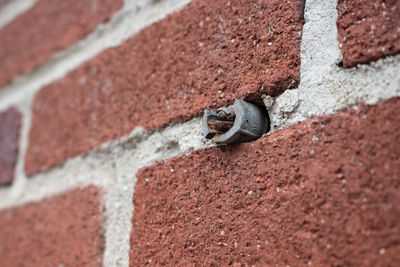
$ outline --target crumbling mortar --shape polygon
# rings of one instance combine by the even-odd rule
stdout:
[[[105,210],[106,247],[104,261],[104,266],[129,266],[129,237],[133,208],[132,199],[137,170],[154,162],[214,145],[210,142],[206,142],[201,135],[201,119],[197,118],[150,133],[138,128],[134,130],[126,137],[105,144],[84,156],[79,156],[68,160],[62,165],[27,179],[23,172],[23,161],[28,143],[28,135],[32,113],[30,107],[35,93],[42,86],[62,76],[81,62],[73,58],[70,63],[66,51],[64,56],[45,64],[45,67],[0,91],[0,111],[11,105],[17,105],[23,115],[23,122],[19,156],[16,172],[16,180],[11,188],[0,188],[0,209],[40,199],[73,188],[93,183],[103,188],[105,192]],[[301,50],[301,81],[298,89],[288,90],[278,97],[273,98],[266,96],[262,97],[271,117],[272,130],[285,128],[297,122],[320,115],[335,113],[362,102],[374,104],[391,97],[400,95],[400,78],[397,74],[400,70],[400,55],[379,60],[370,64],[351,69],[341,69],[338,65],[342,57],[337,45],[336,16],[336,0],[307,0],[305,10],[305,22]],[[124,26],[131,11],[120,11],[127,12],[112,20],[115,25],[104,26],[97,34],[106,34],[95,42],[100,42],[114,35],[107,35],[107,31],[113,31]],[[86,41],[82,42],[68,52],[72,54],[80,50],[79,58],[90,46],[83,48]],[[180,1],[181,6],[188,1]],[[58,70],[51,70],[57,65]],[[87,42],[93,45],[95,41]]]

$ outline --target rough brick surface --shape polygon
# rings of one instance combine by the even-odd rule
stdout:
[[[14,169],[16,164],[18,151],[18,144],[20,132],[21,116],[19,112],[14,108],[9,108],[9,109],[0,113],[0,185],[8,184],[12,182],[14,178]]]
[[[78,1],[72,0],[38,0],[38,2],[30,9],[5,26],[0,31],[0,87],[12,81],[14,77],[32,70],[49,59],[56,52],[66,48],[89,33],[99,24],[110,18],[113,13],[122,7],[123,0],[107,0],[103,1],[83,0]]]
[[[150,166],[139,171],[135,189],[133,223],[130,258],[131,266],[157,265],[194,266],[251,266],[256,263],[260,266],[360,266],[397,266],[400,259],[400,159],[400,97],[374,107],[363,106],[340,115],[323,117],[295,125],[288,129],[277,131],[252,143],[205,149]]]
[[[199,0],[191,3],[182,10],[147,28],[129,40],[120,47],[106,51],[69,74],[64,78],[42,89],[35,99],[34,106],[34,115],[27,158],[26,171],[31,174],[63,162],[66,158],[86,153],[91,149],[106,141],[126,135],[137,126],[153,129],[172,123],[188,119],[201,113],[204,108],[215,107],[233,102],[235,98],[257,98],[260,93],[277,94],[290,87],[296,86],[299,81],[299,49],[303,19],[303,0],[284,2],[277,0],[260,1],[238,0],[231,1]]]
[[[338,12],[339,14],[337,23],[339,36],[339,45],[343,55],[343,65],[346,67],[352,67],[362,63],[367,63],[389,55],[400,53],[400,1],[396,0],[352,0],[354,1],[338,0]]]
[[[101,266],[102,262],[104,246],[104,240],[102,226],[102,194],[94,185],[81,189],[76,189],[42,201],[0,211],[0,250],[1,266]]]

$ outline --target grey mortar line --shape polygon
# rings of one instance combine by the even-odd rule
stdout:
[[[0,9],[0,28],[1,28],[12,21],[13,20],[18,16],[28,10],[34,5],[37,0],[13,0],[7,3],[1,8]]]
[[[200,133],[201,119],[195,118],[188,122],[174,125],[153,133],[148,133],[137,128],[129,136],[110,142],[91,152],[86,156],[77,157],[67,160],[65,164],[15,184],[11,189],[0,188],[0,209],[37,200],[79,186],[83,186],[91,183],[101,186],[105,192],[105,215],[106,249],[104,255],[104,266],[129,266],[129,240],[133,208],[132,199],[137,170],[156,161],[176,156],[212,145],[204,140]],[[363,101],[372,104],[399,94],[400,82],[396,75],[399,71],[400,56],[389,57],[370,64],[361,66],[357,69],[341,69],[336,65],[342,58],[337,46],[336,17],[336,0],[324,1],[306,1],[305,16],[306,20],[301,48],[301,83],[298,89],[289,90],[274,99],[275,104],[269,109],[274,130],[287,127],[294,123],[319,115],[333,113],[350,107]],[[324,99],[331,96],[332,100]],[[335,104],[340,105],[336,109]]]
[[[29,74],[24,78],[22,82],[15,82],[5,88],[0,88],[0,112],[11,106],[16,106],[22,114],[22,122],[20,134],[18,157],[15,170],[15,179],[13,185],[6,189],[13,195],[19,195],[23,184],[28,181],[24,172],[25,157],[29,139],[29,132],[31,124],[32,114],[31,108],[34,97],[38,90],[49,82],[60,77],[92,56],[110,47],[117,46],[145,27],[161,19],[167,15],[179,9],[191,0],[178,0],[180,1],[169,0],[158,2],[154,2],[154,0],[125,0],[123,8],[115,14],[109,22],[98,26],[91,34],[68,49],[60,53],[53,59],[47,63],[34,74]],[[10,8],[16,10],[6,17],[10,20],[33,5],[38,0],[14,0],[0,11],[0,15],[4,15]]]
[[[154,2],[154,0],[125,0],[123,8],[115,14],[111,20],[106,24],[100,25],[88,36],[69,49],[62,52],[54,59],[49,62],[36,74],[32,74],[32,77],[26,77],[22,83],[15,82],[8,87],[0,89],[0,111],[4,110],[13,105],[17,107],[21,113],[22,117],[22,121],[19,145],[18,158],[15,170],[15,179],[13,185],[6,189],[13,195],[19,195],[23,184],[28,181],[24,172],[25,156],[28,143],[32,114],[31,108],[34,97],[37,91],[44,85],[64,75],[72,68],[105,49],[113,46],[117,46],[130,37],[145,27],[154,22],[179,9],[189,2],[189,0],[178,0],[180,1],[169,0],[158,2]],[[16,0],[11,2],[8,6],[0,10],[0,15],[4,15],[2,12],[14,7],[16,11],[12,12],[14,17],[21,13],[23,9],[17,6],[24,6],[25,10],[33,5],[37,0],[33,1],[29,0]]]
[[[190,2],[190,0],[165,0],[161,1],[147,0],[125,0],[122,9],[116,12],[109,21],[96,27],[94,31],[81,40],[64,50],[53,55],[50,60],[31,72],[20,76],[15,79],[13,83],[0,88],[0,111],[21,101],[29,95],[33,95],[45,85],[50,83],[60,78],[86,61],[94,57],[101,52],[109,48],[118,46],[138,32],[148,26],[162,19],[169,14],[177,11]]]
[[[338,66],[342,59],[341,52],[339,48],[336,21],[337,17],[336,0],[307,0],[305,7],[305,23],[303,27],[303,32],[301,46],[301,55],[300,84],[297,89],[287,90],[281,95],[273,99],[265,95],[264,99],[271,118],[271,130],[286,128],[295,123],[317,116],[337,113],[360,103],[375,104],[392,97],[400,95],[400,55],[386,57],[370,64],[360,65],[356,68],[346,69]]]
[[[22,101],[16,104],[16,108],[17,108],[21,115],[21,124],[19,140],[18,148],[18,152],[16,164],[14,171],[14,180],[10,188],[9,187],[9,192],[10,196],[18,196],[22,194],[21,189],[23,189],[26,182],[27,182],[27,178],[24,171],[25,165],[25,157],[27,149],[29,137],[29,132],[31,124],[31,115],[32,117],[31,106],[32,102],[30,98],[27,98]],[[6,189],[7,187],[3,188]]]
[[[144,142],[155,142],[154,138],[162,138],[158,143],[150,146],[157,149],[148,159],[158,160],[175,155],[181,149],[197,149],[198,145],[191,148],[183,137],[163,144],[166,135],[170,135],[168,128],[161,132],[150,135],[141,130],[134,130],[131,135],[118,141],[105,144],[91,156],[74,158],[68,161],[62,166],[38,175],[31,179],[26,177],[24,171],[24,161],[27,147],[32,114],[31,108],[34,96],[41,87],[63,76],[69,71],[107,48],[117,46],[142,29],[186,5],[191,0],[167,0],[163,1],[143,0],[137,1],[125,0],[124,7],[112,17],[111,21],[97,27],[95,31],[81,41],[56,55],[48,62],[38,69],[18,79],[12,84],[0,90],[0,111],[13,105],[17,106],[22,115],[22,123],[17,164],[15,171],[15,180],[12,186],[0,188],[0,208],[5,208],[38,200],[77,187],[93,183],[103,188],[105,207],[106,207],[104,229],[106,237],[106,247],[103,261],[105,266],[129,266],[129,235],[131,227],[130,218],[133,211],[132,197],[136,171],[144,165],[143,153],[135,154],[130,151],[119,157],[121,153],[116,150],[119,144],[123,143],[122,147],[132,147],[132,140],[142,140],[144,135],[149,138]],[[192,121],[185,124],[192,125]],[[200,138],[188,138],[198,140]]]
[[[212,143],[202,138],[201,129],[201,119],[196,118],[187,122],[167,127],[162,130],[153,133],[149,133],[139,128],[135,129],[129,136],[105,144],[88,155],[73,158],[66,161],[63,165],[42,173],[37,174],[30,178],[26,178],[23,173],[17,172],[22,178],[18,177],[16,183],[10,188],[0,188],[0,209],[24,204],[33,201],[37,201],[49,196],[71,189],[91,184],[97,185],[103,189],[104,193],[105,213],[105,220],[104,227],[106,239],[106,248],[104,254],[104,266],[129,266],[129,240],[131,228],[131,220],[133,209],[133,193],[136,180],[136,172],[141,168],[154,162],[176,156],[213,145]]]

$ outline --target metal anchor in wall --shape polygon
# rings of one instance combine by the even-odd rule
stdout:
[[[211,139],[218,144],[232,144],[252,141],[260,137],[269,130],[269,117],[267,111],[262,107],[252,103],[247,102],[243,100],[235,100],[234,104],[230,106],[220,108],[216,111],[205,109],[204,112],[202,124],[202,130],[203,134],[206,139]]]

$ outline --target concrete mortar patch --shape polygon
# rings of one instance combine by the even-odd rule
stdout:
[[[384,58],[367,65],[360,65],[356,68],[348,69],[341,68],[337,65],[343,59],[338,46],[336,22],[337,18],[336,0],[323,1],[319,0],[307,0],[305,7],[305,24],[303,28],[303,34],[301,48],[301,67],[300,71],[301,81],[298,89],[288,90],[274,99],[275,105],[269,110],[271,121],[271,130],[286,128],[295,123],[317,116],[335,113],[349,108],[360,103],[375,104],[392,97],[400,95],[400,78],[398,74],[400,70],[400,55]]]
[[[77,157],[69,160],[63,165],[29,178],[25,178],[23,163],[28,140],[31,116],[31,100],[36,90],[45,84],[64,75],[68,70],[72,69],[82,62],[79,58],[95,46],[95,51],[99,51],[107,46],[117,45],[118,42],[111,44],[112,38],[118,34],[121,42],[140,28],[133,23],[129,17],[148,8],[149,1],[141,1],[137,4],[132,1],[126,1],[123,13],[114,19],[110,25],[102,25],[95,34],[87,39],[36,72],[5,89],[0,95],[0,110],[16,103],[23,115],[23,122],[20,153],[17,168],[16,180],[12,188],[0,188],[0,209],[36,200],[77,187],[93,183],[105,189],[106,221],[106,248],[103,261],[105,266],[128,266],[129,239],[131,227],[131,218],[133,210],[132,197],[136,180],[135,175],[140,168],[156,161],[169,158],[213,145],[201,136],[201,118],[196,118],[184,123],[174,125],[153,133],[149,133],[137,128],[128,136],[109,143],[83,157]],[[342,60],[337,41],[336,18],[336,0],[310,0],[306,2],[301,55],[301,82],[298,89],[289,90],[274,99],[274,103],[269,110],[273,130],[285,128],[297,122],[320,115],[338,112],[362,102],[374,104],[391,97],[400,95],[400,56],[389,57],[370,64],[351,69],[342,69],[336,65]],[[166,0],[157,4],[160,10],[154,9],[135,18],[142,21],[140,25],[147,25],[190,1],[178,1],[173,8],[167,5],[175,1]],[[98,44],[107,39],[106,45]],[[157,14],[164,8],[163,15]],[[88,58],[94,55],[90,51]],[[158,17],[152,18],[155,13]]]

